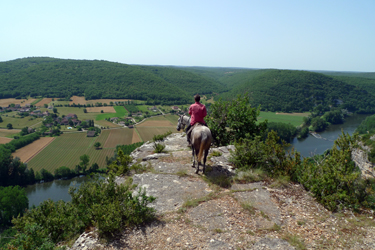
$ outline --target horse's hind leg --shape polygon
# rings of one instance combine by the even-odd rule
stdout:
[[[207,157],[209,150],[207,150],[209,149],[205,150],[204,154],[203,165],[203,174],[205,174],[205,170],[206,166],[205,167]]]
[[[198,161],[196,173],[197,175],[199,171],[200,162]]]

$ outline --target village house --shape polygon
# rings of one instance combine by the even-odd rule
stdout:
[[[113,117],[109,119],[111,120],[109,121],[113,121],[112,122],[119,119],[118,117]]]
[[[72,113],[69,113],[69,114],[65,116],[65,118],[70,119],[76,118],[77,120],[77,115]]]
[[[172,106],[171,109],[174,110],[179,110],[179,107],[177,106]]]

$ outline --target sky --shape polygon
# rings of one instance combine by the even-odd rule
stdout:
[[[232,0],[228,1],[212,0],[191,0],[187,1],[177,0],[101,0],[73,0],[56,1],[46,0],[5,0],[0,2],[0,61],[7,61],[19,58],[43,56],[66,59],[96,59],[128,64],[260,68],[375,72],[375,0],[294,0],[256,0]]]

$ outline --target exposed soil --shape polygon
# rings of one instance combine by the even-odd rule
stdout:
[[[39,102],[35,105],[37,106],[42,107],[45,105],[43,104],[48,104],[52,102],[52,98],[45,98],[43,99]]]
[[[24,161],[25,163],[29,161],[39,153],[55,139],[55,137],[41,137],[41,138],[28,145],[17,150],[13,153],[12,154],[13,157],[19,157],[23,163]]]
[[[11,141],[12,140],[14,139],[4,137],[0,137],[0,144],[5,144]]]
[[[13,103],[14,104],[21,104],[19,105],[24,106],[26,104],[30,104],[37,99],[31,99],[25,100],[27,99],[21,99],[9,98],[7,99],[0,99],[0,106],[2,107],[6,107],[11,104]]]

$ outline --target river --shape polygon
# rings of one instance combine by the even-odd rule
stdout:
[[[30,185],[26,187],[26,193],[29,200],[29,207],[33,206],[33,205],[37,206],[38,205],[45,200],[50,199],[54,201],[62,200],[66,201],[70,201],[71,199],[70,195],[69,195],[68,191],[70,187],[79,187],[81,183],[86,181],[91,177],[85,176],[81,177],[77,177],[67,180],[55,180],[51,182],[40,183],[38,184]]]
[[[322,154],[325,151],[333,146],[334,142],[338,137],[341,133],[342,129],[346,133],[353,134],[355,130],[358,126],[368,115],[352,115],[354,116],[347,117],[344,124],[335,125],[331,125],[328,129],[322,132],[318,133],[322,138],[322,139],[315,138],[314,136],[310,135],[305,139],[299,140],[296,137],[291,143],[294,148],[301,153],[302,156],[307,157],[318,154]]]
[[[352,135],[357,127],[368,115],[354,115],[347,118],[344,124],[336,125],[332,125],[325,131],[318,134],[325,139],[318,139],[310,135],[308,138],[301,140],[295,138],[291,144],[297,151],[301,152],[301,156],[307,157],[316,154],[322,154],[326,150],[332,147],[334,142],[341,133],[341,130]],[[43,201],[47,199],[51,199],[55,201],[61,200],[68,201],[72,200],[67,190],[72,186],[77,187],[91,177],[78,177],[68,180],[56,180],[52,182],[31,185],[26,188],[26,192],[29,200],[29,206],[38,205]]]

